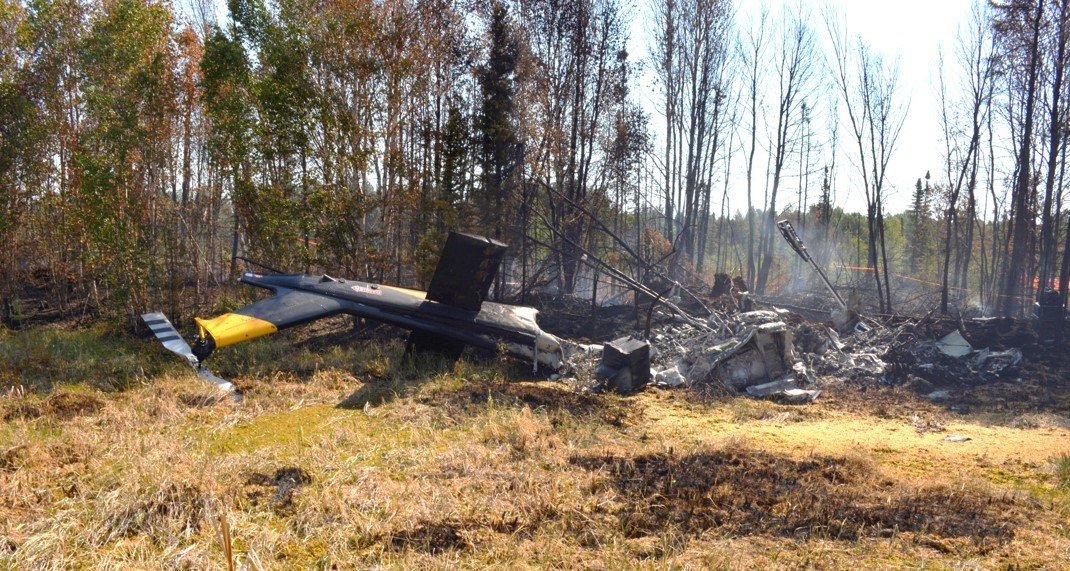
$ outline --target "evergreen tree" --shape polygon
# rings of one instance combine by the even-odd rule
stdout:
[[[928,171],[925,176],[927,183],[923,186],[921,178],[917,179],[913,196],[913,202],[910,217],[910,235],[911,239],[910,254],[910,266],[911,274],[915,275],[919,272],[921,261],[926,258],[928,247],[926,224],[929,219],[929,188],[928,181],[930,177]]]
[[[827,240],[827,231],[831,221],[832,206],[831,201],[831,183],[829,175],[829,169],[827,165],[824,169],[822,184],[822,191],[816,209],[817,220],[826,233],[825,236]]]
[[[514,117],[515,73],[519,56],[519,48],[510,24],[506,7],[500,2],[494,2],[489,30],[490,48],[488,60],[478,71],[478,79],[481,91],[481,108],[477,121],[478,136],[480,141],[481,188],[476,201],[481,225],[485,230],[489,230],[496,239],[501,239],[508,221],[504,208],[513,182],[512,176],[519,163],[519,143]]]
[[[443,234],[458,223],[458,208],[465,196],[468,188],[468,172],[470,168],[471,142],[468,120],[457,106],[451,106],[448,112],[443,144],[443,168],[436,229]]]

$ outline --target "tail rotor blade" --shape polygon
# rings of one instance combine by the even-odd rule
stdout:
[[[197,372],[198,376],[213,383],[222,390],[233,394],[234,401],[242,401],[242,395],[237,392],[237,387],[232,383],[214,374],[209,368],[202,366],[197,366]]]
[[[142,314],[142,319],[166,349],[184,358],[194,367],[198,366],[199,361],[193,353],[190,346],[162,312]]]
[[[198,376],[213,383],[221,389],[235,394],[239,401],[241,396],[237,394],[235,385],[215,375],[206,367],[201,364],[199,359],[194,355],[190,346],[173,325],[162,312],[144,313],[141,318],[166,349],[184,358],[197,372]]]

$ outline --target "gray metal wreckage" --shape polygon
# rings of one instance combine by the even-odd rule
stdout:
[[[199,330],[192,345],[186,342],[162,312],[147,313],[141,317],[165,348],[183,357],[203,377],[228,391],[235,391],[235,386],[213,374],[203,363],[215,350],[338,314],[347,314],[391,324],[410,330],[409,348],[418,351],[431,350],[458,358],[465,345],[492,350],[504,349],[509,354],[532,362],[536,371],[540,365],[557,371],[566,365],[565,342],[539,328],[536,309],[485,301],[508,245],[488,238],[456,232],[450,232],[427,292],[324,275],[244,273],[239,282],[269,290],[273,295],[234,311],[209,319],[195,318]]]

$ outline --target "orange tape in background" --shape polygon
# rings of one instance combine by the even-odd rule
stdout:
[[[908,276],[897,274],[892,275],[897,278],[908,280],[935,287],[942,287],[941,283],[932,282]],[[839,266],[839,268],[844,269],[858,271],[866,271],[870,272],[874,271],[874,268],[868,267],[846,266]],[[949,286],[949,290],[968,292],[968,288],[962,288]]]

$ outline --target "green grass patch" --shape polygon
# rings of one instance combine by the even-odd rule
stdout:
[[[269,448],[277,451],[292,448],[296,453],[309,442],[319,442],[329,429],[328,422],[337,412],[334,406],[326,405],[313,405],[294,410],[288,410],[259,416],[252,421],[214,434],[205,441],[209,449],[225,453],[230,452],[250,453]]]
[[[393,353],[390,347],[384,348],[378,344],[363,343],[348,345],[333,345],[315,348],[297,346],[292,339],[284,334],[255,340],[216,351],[207,362],[221,373],[234,375],[238,374],[261,376],[278,373],[288,373],[300,376],[310,375],[319,370],[334,368],[349,370],[355,374],[380,372],[380,363],[388,362]]]
[[[452,371],[453,365],[449,360],[434,356],[405,356],[403,343],[399,341],[384,342],[380,341],[310,340],[299,341],[284,333],[217,350],[207,363],[220,373],[231,375],[244,375],[264,377],[281,373],[290,374],[306,379],[319,371],[334,369],[347,371],[363,379],[373,379],[400,384],[410,380],[423,379],[437,372]]]
[[[1049,459],[1054,479],[1054,484],[1058,487],[1070,490],[1070,454],[1063,453],[1052,457]]]
[[[0,386],[5,390],[19,389],[37,392],[49,391],[60,385],[85,384],[101,390],[110,391],[123,390],[160,373],[168,366],[152,340],[143,340],[125,336],[102,327],[79,330],[63,330],[43,327],[15,332],[0,330]]]

